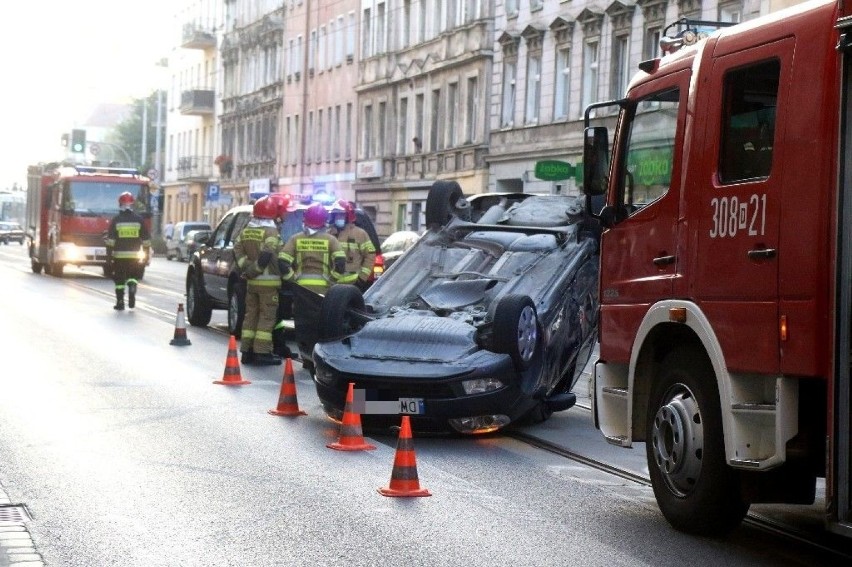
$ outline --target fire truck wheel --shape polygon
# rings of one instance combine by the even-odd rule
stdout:
[[[714,373],[705,353],[695,348],[682,348],[669,353],[664,359],[652,388],[647,415],[646,448],[649,471],[656,499],[663,514],[672,526],[687,533],[712,536],[723,535],[738,526],[750,506],[741,498],[738,473],[726,464],[719,396]]]

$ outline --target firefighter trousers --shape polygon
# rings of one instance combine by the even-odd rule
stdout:
[[[271,353],[273,348],[273,330],[275,326],[279,297],[279,288],[275,286],[261,285],[255,285],[249,280],[246,289],[245,308],[246,310],[241,333],[241,352],[247,352],[252,351],[258,354]]]

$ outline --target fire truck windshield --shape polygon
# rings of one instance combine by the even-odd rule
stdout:
[[[118,199],[121,194],[127,191],[134,195],[136,202],[133,208],[139,213],[147,212],[148,199],[146,186],[126,183],[116,183],[96,181],[70,181],[62,193],[62,212],[85,216],[94,215],[98,216],[109,215],[114,215],[119,212]]]

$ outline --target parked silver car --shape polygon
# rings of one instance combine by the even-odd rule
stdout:
[[[188,246],[187,237],[190,232],[196,230],[212,230],[211,225],[205,222],[177,222],[174,228],[173,238],[166,240],[166,256],[168,260],[176,259],[180,261],[188,260],[192,252],[188,250]]]

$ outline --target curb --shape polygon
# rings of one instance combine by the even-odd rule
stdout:
[[[44,567],[45,563],[40,553],[36,550],[35,545],[29,533],[24,521],[6,520],[3,511],[17,505],[12,503],[0,485],[0,567]]]

